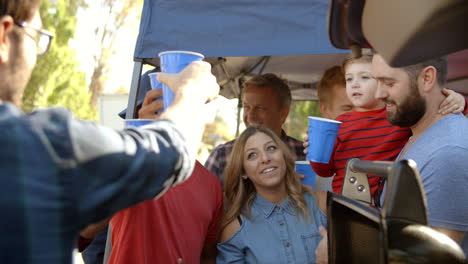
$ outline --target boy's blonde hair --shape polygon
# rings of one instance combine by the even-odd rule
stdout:
[[[355,63],[372,63],[372,59],[375,53],[371,50],[367,49],[363,49],[362,54],[360,57],[356,57],[352,56],[352,55],[343,61],[342,66],[343,73],[346,73],[347,67],[352,64]]]

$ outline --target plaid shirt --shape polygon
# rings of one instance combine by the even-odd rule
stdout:
[[[157,121],[143,129],[130,129],[120,132],[98,126],[90,122],[78,121],[72,118],[70,113],[61,109],[51,109],[39,111],[26,115],[10,103],[0,103],[0,181],[2,188],[0,195],[0,206],[2,213],[0,220],[0,263],[52,263],[56,264],[71,263],[72,253],[79,231],[87,225],[111,216],[116,212],[146,199],[151,199],[192,174],[194,159],[188,154],[181,136],[170,121]]]
[[[219,145],[213,150],[208,158],[205,163],[204,166],[219,178],[222,183],[223,172],[225,168],[234,144],[235,139],[224,144]],[[282,130],[281,138],[287,145],[290,149],[292,153],[295,160],[305,160],[306,158],[304,153],[303,142],[289,136]]]

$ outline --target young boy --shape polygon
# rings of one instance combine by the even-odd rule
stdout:
[[[333,154],[328,164],[320,163],[309,161],[315,172],[322,177],[330,177],[335,175],[332,185],[333,191],[337,193],[342,193],[343,182],[346,170],[346,164],[349,159],[354,158],[365,160],[394,161],[412,134],[410,128],[403,128],[391,125],[387,120],[385,105],[382,101],[375,99],[375,94],[377,86],[376,80],[372,78],[371,69],[372,55],[363,55],[361,58],[345,60],[342,67],[345,75],[346,85],[346,92],[354,107],[352,112],[345,113],[337,117],[336,120],[341,121],[337,139],[335,143]],[[441,105],[441,110],[447,110],[447,105],[453,105],[454,101],[459,101],[463,110],[465,106],[465,99],[460,95],[446,90],[442,92],[447,95],[452,94]],[[382,178],[374,175],[368,175],[372,198],[379,188]]]

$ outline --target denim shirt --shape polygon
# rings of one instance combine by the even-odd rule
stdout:
[[[321,237],[318,230],[320,226],[326,226],[326,215],[318,208],[318,204],[313,196],[309,194],[304,195],[309,211],[312,217],[305,218],[298,214],[290,202],[286,200],[279,205],[269,202],[257,194],[252,206],[250,219],[242,215],[242,223],[240,228],[231,238],[224,242],[217,245],[218,251],[217,263],[266,263],[270,264],[277,263],[315,263],[315,250],[321,240]]]

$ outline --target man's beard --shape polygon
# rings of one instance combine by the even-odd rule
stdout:
[[[409,94],[401,104],[396,104],[396,102],[392,100],[384,99],[384,102],[393,104],[396,106],[394,112],[387,112],[387,118],[389,122],[393,125],[403,127],[410,127],[418,123],[420,119],[424,116],[427,107],[425,99],[421,95],[418,89],[417,81],[411,81]]]

